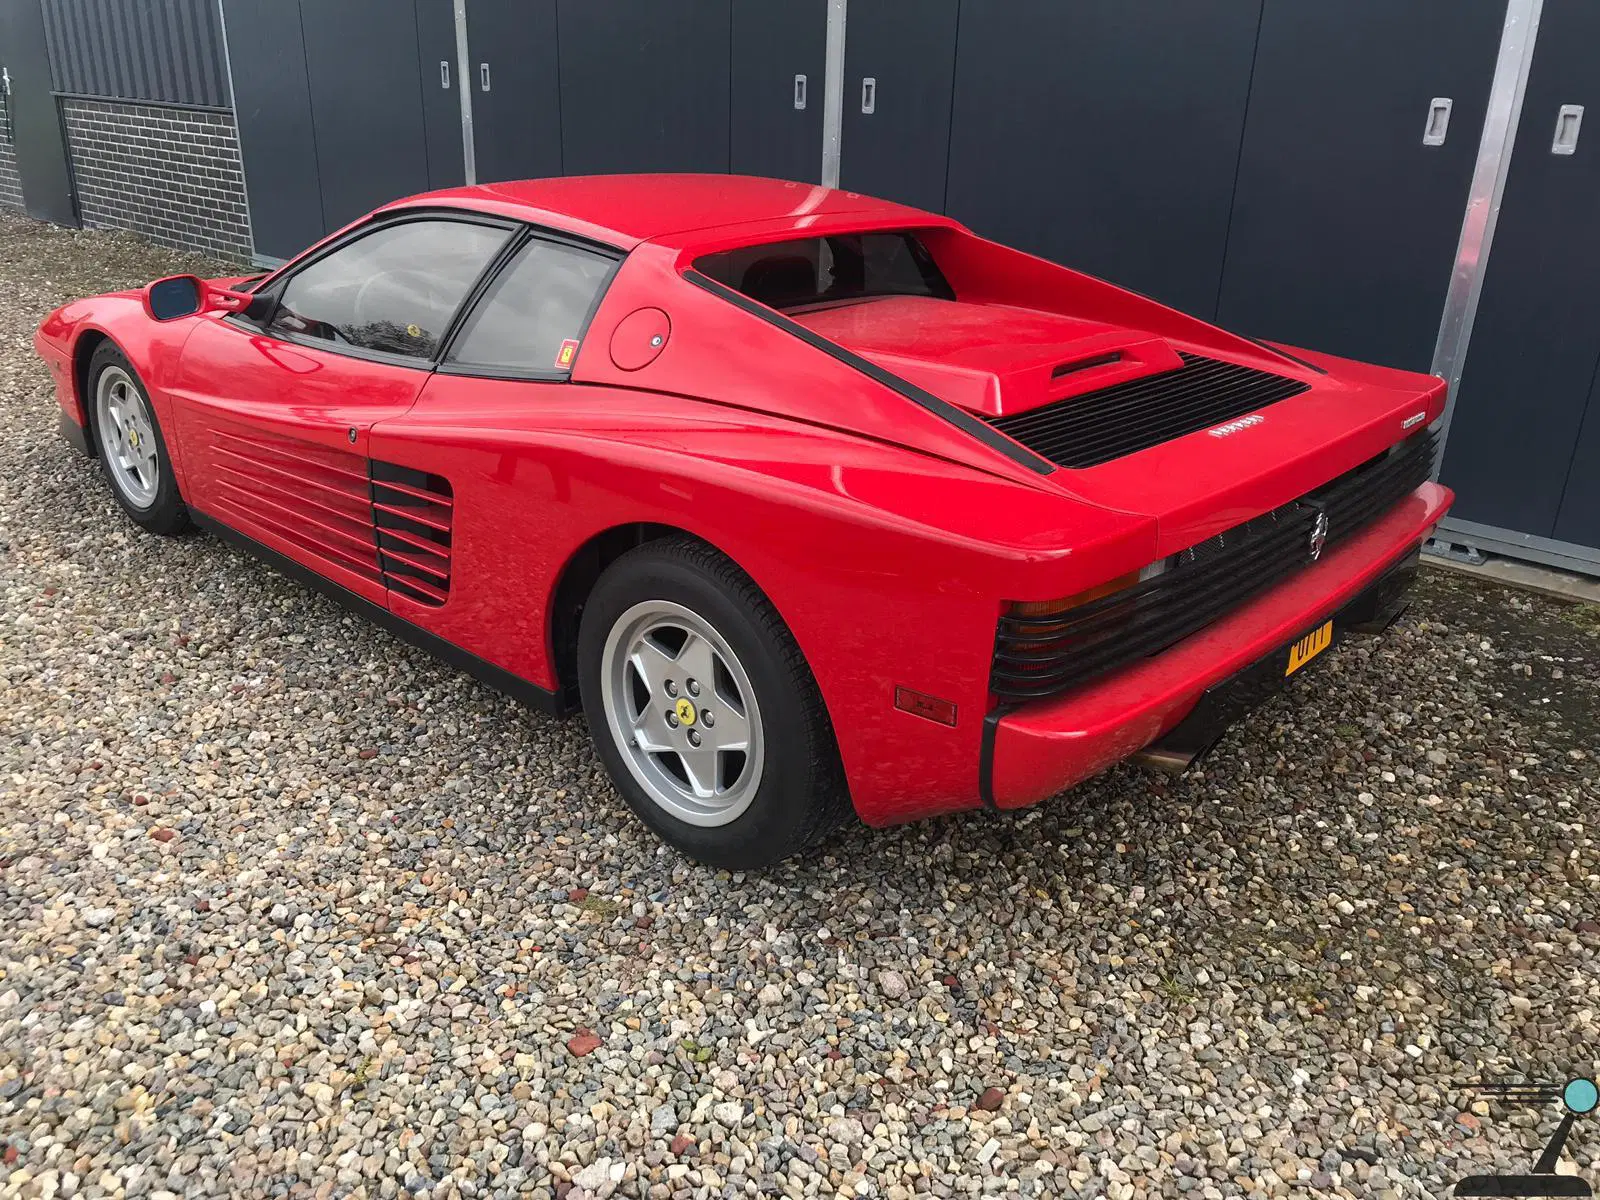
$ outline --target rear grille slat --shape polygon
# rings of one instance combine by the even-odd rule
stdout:
[[[1075,469],[1088,468],[1232,420],[1309,390],[1306,382],[1245,366],[1181,352],[1182,367],[1065,399],[1023,413],[993,418],[989,423],[1027,448],[1058,465]]]
[[[1320,511],[1329,519],[1327,542],[1330,546],[1358,533],[1403,500],[1431,476],[1436,436],[1430,431],[1414,436],[1303,497],[1225,531],[1170,557],[1163,572],[1144,582],[1058,615],[1006,616],[998,621],[990,690],[1003,701],[1017,701],[1055,695],[1177,644],[1262,592],[1311,565],[1310,536]]]

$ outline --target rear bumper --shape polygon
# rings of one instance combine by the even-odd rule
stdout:
[[[1283,584],[1150,660],[1063,697],[990,714],[985,730],[982,771],[986,800],[1003,809],[1023,807],[1041,801],[1139,751],[1178,725],[1194,710],[1208,690],[1245,670],[1349,605],[1422,542],[1448,509],[1454,495],[1438,484],[1425,484],[1374,524]]]

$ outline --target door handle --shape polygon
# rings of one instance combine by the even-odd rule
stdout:
[[[1574,154],[1578,143],[1584,109],[1584,105],[1572,104],[1565,104],[1559,107],[1554,139],[1550,150],[1553,155],[1569,156]]]
[[[490,68],[488,62],[482,62],[480,65],[480,90],[483,92],[489,92],[491,88]]]
[[[450,87],[450,64],[448,60],[440,60],[440,83],[441,89],[448,90]]]
[[[806,74],[795,74],[794,79],[794,92],[793,105],[795,110],[804,110],[806,106],[807,78]]]
[[[1446,140],[1449,122],[1453,106],[1453,100],[1448,97],[1435,97],[1430,102],[1422,142],[1423,146],[1442,146]]]
[[[875,77],[863,77],[861,93],[861,113],[869,115],[875,113],[877,81]]]

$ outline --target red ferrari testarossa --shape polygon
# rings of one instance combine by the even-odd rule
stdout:
[[[100,457],[118,502],[144,529],[170,535],[195,524],[235,541],[519,699],[559,714],[582,707],[616,788],[645,823],[691,856],[727,867],[756,867],[808,848],[853,811],[875,826],[964,808],[1030,806],[1134,753],[1180,767],[1205,750],[1238,710],[1297,672],[1345,630],[1381,630],[1401,608],[1420,548],[1452,498],[1430,480],[1441,380],[1253,342],[1071,270],[985,240],[945,217],[837,190],[756,178],[666,175],[551,179],[438,191],[384,206],[261,278],[203,281],[187,275],[66,305],[45,319],[35,341],[53,376],[68,440]]]

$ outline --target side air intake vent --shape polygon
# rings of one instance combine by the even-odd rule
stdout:
[[[993,426],[1037,454],[1064,468],[1092,467],[1231,420],[1309,390],[1308,383],[1249,367],[1184,353],[1181,368],[1072,397],[1027,412],[990,420]]]
[[[453,496],[449,482],[442,477],[374,460],[371,464],[371,504],[378,545],[378,559],[385,585],[392,591],[425,605],[442,606],[448,598],[450,581]]]

